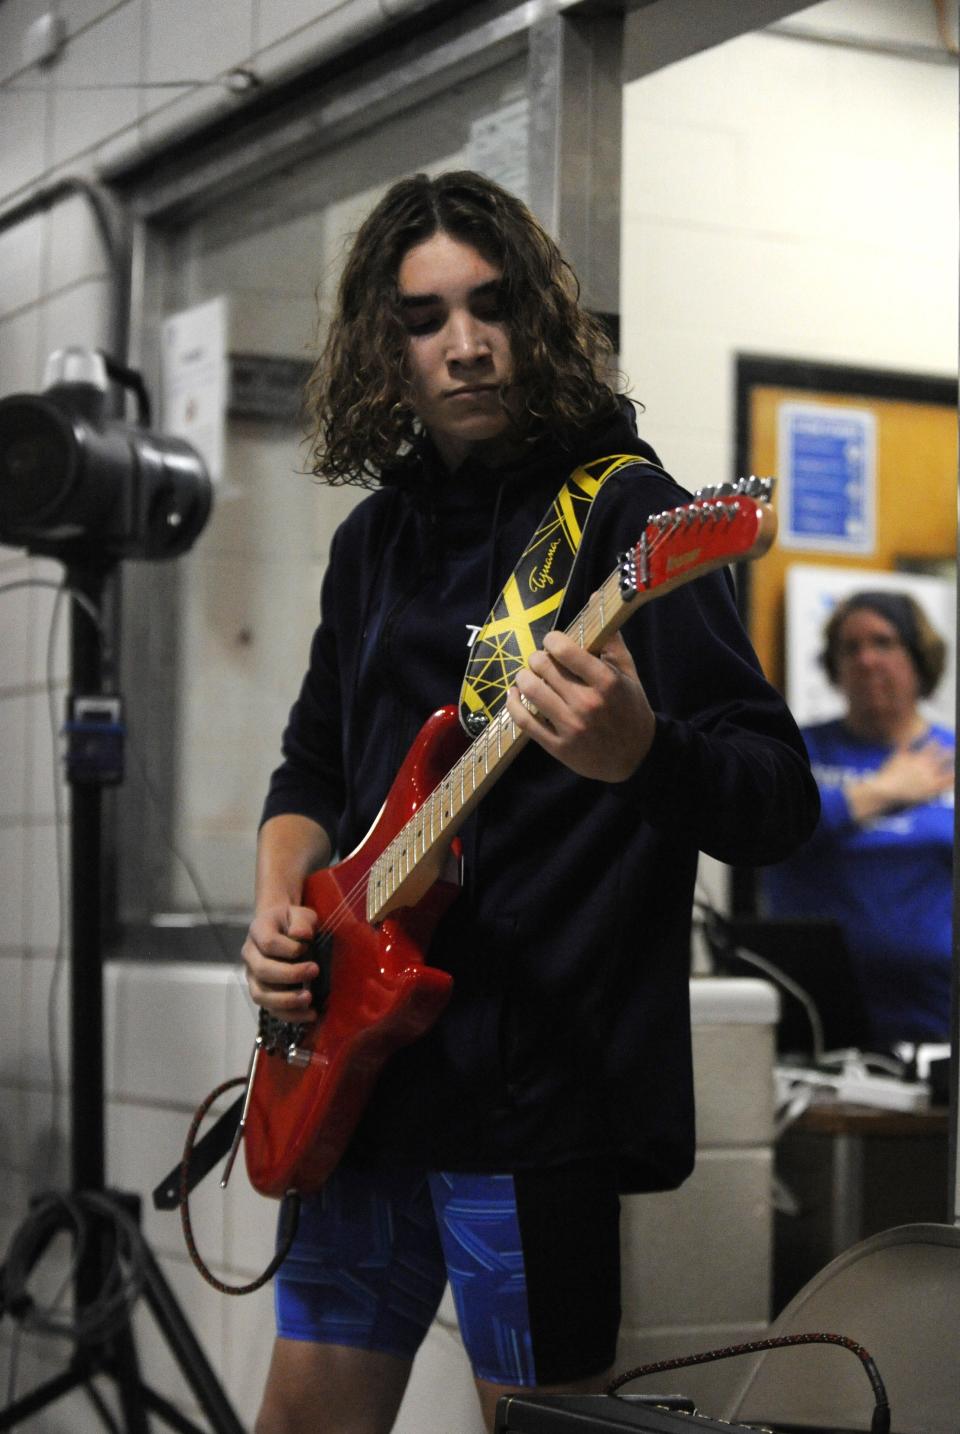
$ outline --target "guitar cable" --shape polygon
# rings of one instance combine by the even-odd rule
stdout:
[[[247,1076],[238,1076],[221,1083],[202,1101],[195,1114],[188,1132],[180,1165],[179,1196],[178,1206],[185,1243],[192,1262],[204,1280],[220,1293],[230,1295],[241,1295],[254,1292],[270,1280],[289,1253],[297,1233],[301,1204],[300,1195],[289,1191],[281,1200],[276,1252],[265,1270],[252,1281],[239,1285],[231,1285],[222,1281],[212,1272],[199,1253],[193,1231],[189,1208],[189,1173],[191,1159],[199,1127],[211,1106],[229,1089],[247,1084]]]
[[[869,1434],[891,1434],[891,1412],[886,1390],[873,1358],[863,1346],[847,1336],[824,1332],[809,1332],[768,1338],[701,1352],[677,1358],[658,1361],[636,1367],[617,1376],[604,1390],[607,1395],[616,1396],[619,1389],[628,1382],[650,1374],[657,1374],[746,1354],[810,1344],[829,1344],[847,1349],[858,1358],[869,1381],[874,1398],[874,1407]]]

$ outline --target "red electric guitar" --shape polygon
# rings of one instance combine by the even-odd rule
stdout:
[[[335,1167],[357,1123],[383,1064],[394,1050],[416,1039],[436,1021],[451,994],[452,977],[424,961],[433,931],[459,888],[440,879],[454,835],[485,793],[521,751],[527,740],[503,708],[472,743],[463,733],[455,706],[437,710],[425,723],[403,763],[374,826],[358,848],[342,861],[309,876],[302,900],[316,911],[320,924],[310,952],[322,970],[312,989],[320,1019],[305,1028],[262,1013],[240,1122],[248,1172],[253,1188],[268,1196],[317,1190]],[[699,494],[694,502],[652,517],[636,547],[627,552],[566,632],[593,653],[644,603],[736,558],[759,557],[773,542],[777,523],[769,502],[773,480],[750,479]]]

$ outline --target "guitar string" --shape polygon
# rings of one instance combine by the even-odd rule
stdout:
[[[514,728],[510,741],[511,748],[522,732],[503,711],[467,749],[430,793],[426,801],[407,820],[367,870],[332,910],[324,927],[325,934],[334,935],[345,922],[359,913],[361,902],[364,908],[370,879],[376,863],[381,863],[392,846],[398,848],[392,861],[395,865],[404,845],[409,850],[410,837],[404,835],[410,827],[415,845],[417,820],[447,784],[452,798],[457,784],[463,790],[467,762],[471,759],[474,769],[473,786],[469,796],[474,796],[480,784],[476,782],[476,753],[489,745],[489,738],[500,723]],[[604,610],[606,600],[597,601],[598,597],[612,582],[619,597],[619,566],[607,577],[565,630],[568,636],[575,635],[583,648],[587,648],[606,624],[586,626],[597,608]],[[647,558],[652,558],[663,543],[680,531],[682,519],[659,531],[647,547]],[[714,520],[718,509],[692,504],[677,512],[698,512],[701,522]],[[732,515],[738,510],[736,499],[731,505],[723,505],[722,510]],[[422,856],[413,858],[414,866],[427,853],[425,847]],[[489,774],[488,760],[484,758],[484,773]],[[443,827],[443,810],[441,806],[440,822],[441,834]],[[451,801],[451,820],[457,815]],[[497,763],[503,758],[498,746]],[[461,798],[461,810],[469,798]],[[459,771],[459,784],[453,780]],[[437,845],[431,837],[430,847]],[[628,603],[621,601],[621,608]]]
[[[514,745],[521,733],[504,709],[475,741],[471,744],[430,793],[426,800],[404,824],[379,855],[374,864],[381,863],[392,846],[398,848],[392,861],[395,865],[400,855],[399,848],[405,845],[409,848],[410,836],[403,836],[413,826],[413,841],[416,841],[416,823],[440,793],[441,809],[438,823],[442,836],[444,827],[444,790],[451,797],[449,821],[454,819],[470,797],[474,796],[480,785],[474,777],[469,797],[463,798],[457,811],[453,810],[457,788],[464,789],[467,764],[471,763],[476,771],[478,751],[489,746],[490,739],[498,729],[513,729],[508,738],[508,750]],[[365,907],[372,866],[356,882],[332,910],[323,930],[334,935],[343,923],[358,913],[361,902]],[[594,604],[595,593],[567,629],[569,636],[578,626],[584,631],[586,648],[601,629],[587,630],[584,618]],[[601,586],[601,590],[618,577],[618,570],[614,569]],[[483,760],[485,776],[489,773],[489,761]],[[494,759],[495,763],[502,760],[502,748]],[[652,553],[659,544],[659,540],[647,550]],[[430,846],[436,845],[436,839],[431,839]],[[424,859],[422,855],[413,862]]]
[[[511,747],[521,734],[509,716],[501,712],[491,725],[473,742],[431,792],[426,802],[407,820],[368,869],[332,910],[324,929],[325,933],[332,935],[364,906],[372,872],[392,848],[398,848],[386,868],[397,864],[404,846],[409,861],[410,836],[403,836],[411,827],[415,850],[417,819],[425,813],[428,803],[433,804],[437,795],[447,786],[452,797],[458,784],[463,792],[467,761],[472,761],[474,768],[473,786],[469,796],[473,797],[481,784],[476,781],[476,752],[489,744],[489,739],[498,725],[503,724],[515,728],[509,740]],[[611,572],[566,629],[567,635],[576,636],[584,648],[588,647],[605,625],[588,627],[584,619],[592,617],[597,607],[603,612],[605,600],[596,600],[611,583],[615,585],[615,596],[619,596],[619,566]],[[745,495],[738,494],[732,503],[709,506],[692,504],[676,512],[698,513],[701,523],[715,521],[722,510],[731,518],[739,511],[738,500]],[[681,530],[682,519],[660,530],[646,548],[648,560],[654,556],[662,544]],[[412,859],[415,866],[426,853],[425,847],[423,854]],[[754,501],[752,511],[759,513],[759,504]],[[460,810],[469,798],[462,796]],[[457,815],[451,806],[451,820]],[[488,774],[488,766],[485,758],[484,771]],[[499,750],[495,762],[502,758]],[[431,838],[430,847],[437,841]],[[455,780],[459,771],[459,785]],[[441,808],[441,834],[443,825]]]

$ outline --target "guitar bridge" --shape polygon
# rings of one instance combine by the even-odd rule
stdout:
[[[309,1028],[302,1023],[281,1020],[260,1007],[259,1015],[258,1036],[264,1053],[268,1055],[282,1055],[292,1065],[305,1066],[310,1063],[310,1054],[299,1050]],[[318,964],[318,974],[309,985],[313,1009],[321,1016],[330,997],[333,944],[332,933],[320,929],[311,940],[303,957]]]
[[[259,1013],[258,1030],[258,1041],[265,1056],[280,1056],[289,1064],[302,1067],[310,1064],[310,1053],[300,1049],[310,1027],[303,1024],[279,1020],[261,1008]]]

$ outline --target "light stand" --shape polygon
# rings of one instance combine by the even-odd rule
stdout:
[[[102,938],[102,786],[95,758],[67,767],[70,790],[71,1046],[71,1189],[85,1209],[91,1236],[74,1275],[75,1309],[78,1314],[96,1303],[116,1255],[116,1223],[121,1221],[127,1237],[127,1256],[140,1273],[143,1297],[196,1400],[216,1434],[243,1434],[243,1428],[222,1390],[171,1289],[139,1229],[139,1198],[105,1189]],[[131,1321],[133,1309],[127,1309],[118,1326],[88,1339],[78,1339],[67,1369],[0,1411],[0,1430],[11,1429],[78,1387],[86,1387],[107,1428],[115,1432],[118,1426],[92,1381],[101,1374],[115,1382],[127,1434],[149,1434],[148,1413],[156,1414],[167,1426],[184,1434],[202,1434],[197,1425],[142,1380]],[[74,603],[71,621],[71,709],[78,694],[86,698],[104,696],[100,635],[87,610]],[[67,583],[99,612],[110,566],[79,564],[67,568]],[[27,1260],[32,1267],[57,1233],[74,1228],[66,1204],[42,1223]]]
[[[66,1369],[0,1411],[0,1430],[12,1429],[73,1390],[84,1387],[111,1434],[150,1434],[150,1413],[181,1434],[203,1434],[203,1430],[141,1378],[132,1321],[134,1299],[122,1289],[109,1319],[84,1325],[84,1315],[98,1305],[117,1267],[121,1234],[124,1253],[163,1338],[215,1434],[245,1434],[139,1227],[140,1197],[109,1190],[105,1186],[102,937],[103,917],[102,786],[121,780],[120,730],[107,731],[94,720],[69,723],[67,778],[70,788],[70,893],[71,981],[70,986],[71,1198],[37,1196],[34,1216],[14,1238],[0,1280],[0,1308],[21,1319],[30,1313],[31,1302],[22,1283],[58,1233],[73,1233],[77,1238],[77,1263],[74,1273],[74,1349]],[[127,517],[126,527],[109,529],[114,551],[103,557],[92,538],[74,539],[70,554],[57,552],[52,539],[32,537],[30,549],[64,557],[67,587],[81,599],[72,603],[69,711],[108,709],[116,697],[104,692],[102,633],[92,615],[101,612],[107,581],[116,568],[122,544],[160,547],[171,539],[133,526]],[[34,416],[29,399],[21,401],[0,444],[0,467],[11,488],[25,476],[33,483],[51,448],[28,427]],[[157,501],[141,507],[177,529],[186,513],[196,535],[209,511],[209,491],[199,499],[187,493],[184,445],[175,454],[179,485],[157,490],[171,505],[164,511]],[[101,1375],[115,1384],[124,1423],[120,1426],[93,1381]],[[86,389],[68,411],[71,423],[97,414]],[[15,491],[3,516],[21,521],[33,491],[25,497]],[[118,453],[127,434],[110,431],[106,439]],[[82,433],[89,454],[101,436],[101,428],[91,427],[92,438]],[[147,460],[158,472],[158,440],[148,452]],[[73,471],[63,481],[63,492],[73,493],[77,486]],[[15,1250],[21,1279],[18,1288],[12,1277]],[[53,414],[55,436],[63,427],[59,414]]]

